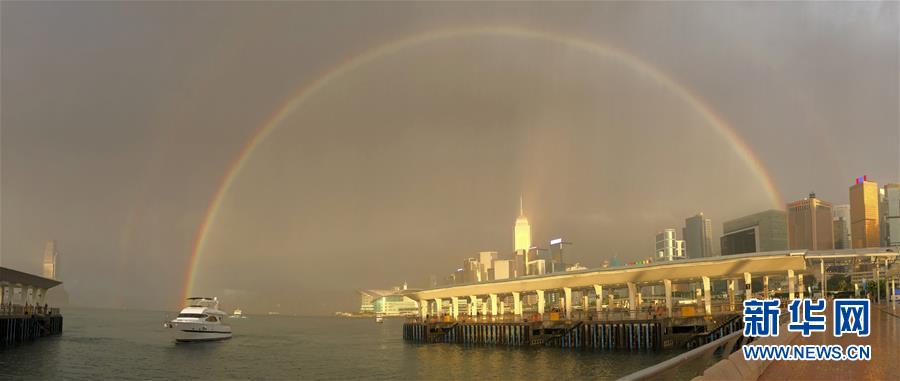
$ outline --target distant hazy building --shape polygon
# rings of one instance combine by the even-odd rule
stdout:
[[[857,248],[879,247],[881,244],[881,235],[879,229],[879,192],[877,183],[868,180],[866,175],[856,179],[856,183],[850,187],[851,225],[852,247]]]
[[[565,271],[578,271],[585,270],[588,268],[578,263],[574,263],[576,264],[567,267]]]
[[[510,260],[495,260],[492,268],[493,272],[493,279],[496,280],[510,279],[512,275],[511,267],[513,262]]]
[[[514,249],[516,252],[524,250],[528,250],[532,246],[531,241],[531,231],[529,222],[524,213],[523,197],[520,197],[520,216],[516,219],[514,229]]]
[[[702,212],[694,216],[685,219],[685,226],[683,229],[683,237],[686,247],[686,257],[690,258],[713,257],[712,242],[712,227],[711,220],[704,217]]]
[[[835,249],[851,249],[850,218],[850,204],[843,204],[841,205],[833,205],[832,210],[834,245]]]
[[[886,225],[884,228],[887,232],[885,243],[889,246],[900,246],[900,184],[888,184],[884,186],[885,198],[884,203],[886,211],[885,216],[885,221]]]
[[[462,274],[463,276],[462,283],[473,283],[481,281],[481,265],[477,259],[471,257],[467,258],[463,261]]]
[[[59,254],[57,250],[57,243],[54,239],[46,242],[44,251],[43,262],[43,277],[51,279],[58,279],[58,268]]]
[[[656,259],[662,261],[672,261],[678,259],[684,259],[684,240],[677,240],[676,229],[666,229],[663,231],[656,234]]]
[[[572,242],[567,242],[561,238],[557,238],[550,241],[550,251],[551,261],[548,267],[548,272],[564,272],[566,267],[565,262],[565,258],[564,254],[570,251],[565,249],[565,246],[571,246]]]
[[[547,260],[543,259],[536,259],[528,263],[528,275],[542,275],[547,274]]]
[[[834,249],[834,227],[832,213],[832,204],[816,198],[815,193],[810,193],[808,198],[792,202],[787,205],[787,215],[788,245],[789,249],[827,250]]]
[[[499,258],[498,252],[494,251],[483,251],[479,253],[479,264],[482,272],[481,279],[482,281],[493,280],[493,262]]]
[[[549,250],[535,246],[530,248],[526,252],[525,260],[526,266],[526,275],[541,275],[549,272],[551,262],[552,262]],[[540,274],[533,272],[532,270],[537,268],[533,263],[539,260],[543,261],[540,268],[542,269]]]
[[[720,240],[722,255],[728,255],[757,252],[788,250],[788,243],[786,221],[786,212],[773,209],[723,222],[723,235]]]
[[[365,314],[373,314],[387,316],[395,316],[414,315],[418,313],[418,306],[417,302],[407,296],[403,295],[401,292],[407,290],[405,283],[402,287],[395,287],[390,290],[371,289],[358,291],[361,299],[360,313]]]

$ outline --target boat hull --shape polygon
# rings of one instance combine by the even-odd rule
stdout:
[[[232,336],[231,328],[227,325],[219,324],[185,323],[175,323],[170,327],[173,331],[175,341],[180,343],[217,341],[230,339]]]

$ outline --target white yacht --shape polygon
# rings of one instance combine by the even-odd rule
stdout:
[[[245,318],[247,317],[242,315],[242,310],[238,308],[234,310],[232,315],[228,318]]]
[[[221,322],[228,315],[219,309],[217,298],[199,297],[187,298],[188,307],[184,308],[176,318],[166,323],[165,327],[172,329],[175,337],[176,342],[191,342],[224,340],[232,337],[231,327]]]

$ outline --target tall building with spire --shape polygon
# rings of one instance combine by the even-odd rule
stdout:
[[[524,208],[523,197],[520,195],[520,213],[518,218],[516,219],[514,229],[514,250],[517,252],[522,251],[526,251],[532,247],[530,224],[524,213]]]

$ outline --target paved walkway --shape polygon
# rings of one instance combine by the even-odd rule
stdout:
[[[900,305],[895,313],[889,307],[873,305],[871,312],[871,334],[863,339],[855,335],[832,336],[830,311],[826,331],[814,333],[809,337],[798,336],[792,344],[804,345],[808,344],[827,345],[836,344],[845,346],[853,344],[862,345],[872,345],[872,361],[775,361],[767,368],[758,380],[900,380]]]

